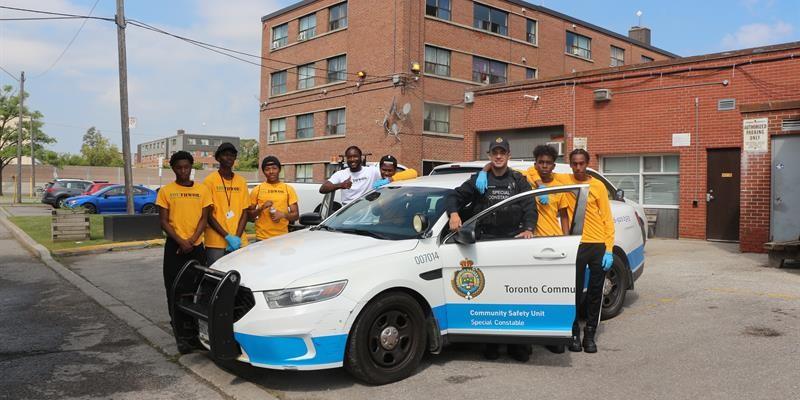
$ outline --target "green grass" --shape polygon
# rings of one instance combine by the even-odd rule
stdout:
[[[90,234],[91,240],[75,242],[74,241],[58,242],[51,241],[51,216],[21,216],[11,217],[8,219],[15,224],[37,242],[43,245],[49,250],[58,250],[110,243],[112,242],[104,239],[103,216],[99,215],[90,215]]]

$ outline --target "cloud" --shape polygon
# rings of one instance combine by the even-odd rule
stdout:
[[[209,51],[170,37],[129,25],[127,31],[128,82],[130,115],[137,118],[137,128],[131,131],[132,145],[172,134],[179,128],[192,133],[210,133],[244,137],[258,137],[258,95],[260,91],[259,68]],[[97,126],[119,146],[119,90],[117,74],[117,53],[115,27],[112,22],[88,21],[77,40],[55,67],[43,77],[26,82],[26,91],[32,93],[28,105],[44,113],[47,133],[59,139],[54,150],[76,152],[80,149],[80,137],[88,126]],[[254,54],[260,54],[261,34],[260,17],[288,4],[290,0],[237,0],[235,7],[214,0],[186,0],[179,4],[165,3],[164,7],[173,9],[158,16],[158,23],[139,16],[142,21],[176,34]],[[0,64],[14,74],[23,69],[30,78],[46,69],[59,54],[80,25],[78,21],[0,23]],[[86,0],[37,0],[35,7],[27,0],[5,0],[5,5],[80,14],[86,14],[94,2]],[[94,14],[101,16],[114,15],[114,3],[101,1]],[[0,10],[0,17],[24,16],[18,12]],[[0,84],[12,82],[0,75]],[[162,15],[176,15],[172,20]],[[139,14],[147,15],[147,9]]]
[[[730,50],[748,48],[780,43],[789,39],[794,31],[794,27],[791,24],[780,21],[772,25],[758,23],[741,26],[736,33],[727,34],[723,37],[721,45],[726,50]]]

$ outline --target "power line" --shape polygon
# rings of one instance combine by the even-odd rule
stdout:
[[[48,73],[61,59],[66,53],[77,38],[86,24],[100,0],[96,0],[89,12],[87,16],[83,21],[80,26],[66,46],[63,50],[53,62],[46,70],[41,73],[34,76],[30,79],[36,79],[41,77]]]
[[[18,82],[19,82],[19,79],[9,72],[4,68],[1,66],[0,65],[0,70],[4,71],[7,74],[13,79]]]
[[[52,20],[62,20],[83,19],[87,19],[86,17],[78,16],[63,16],[59,17],[29,17],[7,18],[0,18],[0,21],[31,21]]]
[[[114,21],[114,18],[101,17],[97,17],[86,15],[82,15],[63,13],[22,8],[6,6],[0,6],[0,9],[6,9],[10,10],[26,12],[58,16],[67,17],[82,18],[102,20],[109,21]]]

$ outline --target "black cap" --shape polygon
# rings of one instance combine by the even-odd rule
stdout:
[[[274,165],[281,169],[281,164],[279,160],[276,156],[270,155],[271,156],[266,156],[262,161],[261,165],[261,169],[263,170],[269,165]]]
[[[380,159],[379,166],[384,164],[385,163],[391,164],[395,167],[397,167],[397,160],[394,156],[390,155],[385,155]]]
[[[235,146],[231,143],[227,142],[224,142],[218,147],[214,154],[215,159],[219,157],[220,154],[226,151],[230,151],[237,155],[238,155],[238,151]]]
[[[498,137],[490,143],[489,148],[489,152],[490,152],[496,148],[502,148],[507,151],[505,152],[510,152],[510,149],[509,142],[505,139],[501,137]]]

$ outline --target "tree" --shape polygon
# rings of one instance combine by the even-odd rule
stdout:
[[[17,156],[17,145],[20,96],[14,93],[12,86],[6,85],[0,89],[0,195],[3,195],[2,188],[2,170]],[[22,155],[31,156],[30,139],[33,135],[36,156],[40,155],[43,150],[42,145],[54,143],[55,139],[45,134],[41,129],[43,125],[42,121],[43,115],[38,111],[30,111],[27,107],[23,107],[22,138],[23,142]],[[28,93],[23,94],[25,100],[29,97]]]
[[[254,139],[242,139],[240,142],[240,150],[238,158],[239,164],[238,166],[240,170],[257,170],[259,167],[259,153],[258,142]]]
[[[123,166],[123,160],[122,155],[116,145],[110,143],[109,139],[103,136],[99,130],[92,126],[86,132],[83,136],[83,144],[81,148],[81,154],[86,161],[87,165],[92,166]]]

